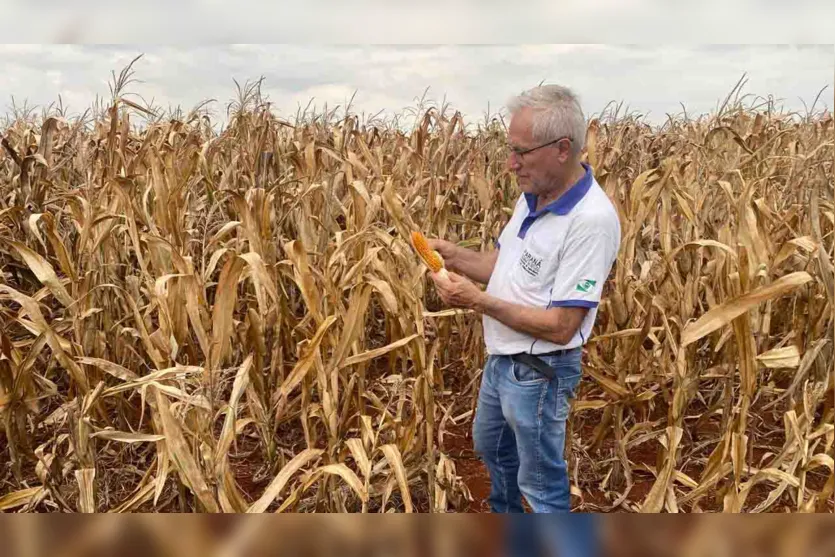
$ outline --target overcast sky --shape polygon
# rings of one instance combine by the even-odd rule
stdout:
[[[680,113],[682,103],[690,114],[712,111],[745,72],[749,81],[743,93],[780,98],[787,109],[804,111],[801,99],[809,105],[824,86],[828,87],[817,105],[832,108],[835,51],[832,46],[734,46],[674,47],[587,45],[407,46],[236,45],[196,47],[42,45],[0,45],[0,108],[9,109],[12,95],[16,102],[43,105],[57,100],[59,93],[72,114],[81,112],[93,102],[96,94],[109,98],[108,81],[137,54],[145,54],[134,66],[136,82],[128,89],[161,106],[180,105],[186,110],[203,100],[214,98],[214,113],[222,120],[227,102],[235,96],[234,78],[241,82],[265,76],[264,89],[279,114],[290,118],[312,99],[317,107],[343,105],[355,91],[354,112],[402,112],[429,88],[428,97],[439,102],[445,97],[453,108],[462,110],[470,121],[482,119],[488,107],[500,110],[509,96],[540,82],[565,84],[579,92],[587,116],[601,112],[609,102],[622,102],[656,122],[663,121],[666,113]]]

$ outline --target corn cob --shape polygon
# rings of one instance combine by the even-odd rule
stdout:
[[[424,263],[434,272],[446,276],[447,272],[445,268],[443,259],[438,252],[431,249],[426,238],[418,231],[413,231],[411,234],[412,243],[415,250]]]

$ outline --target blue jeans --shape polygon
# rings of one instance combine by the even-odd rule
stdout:
[[[485,463],[491,479],[490,508],[493,513],[525,513],[521,499],[522,494],[534,513],[570,513],[570,483],[564,453],[566,426],[570,404],[582,375],[581,364],[582,350],[578,349],[562,355],[541,357],[557,372],[553,381],[527,365],[513,361],[509,356],[489,356],[482,377],[473,431],[475,449]],[[570,557],[585,557],[597,555],[596,517],[577,515],[558,517],[519,517],[510,520],[509,543],[511,555],[531,555],[536,553],[534,548],[545,549],[546,554]]]
[[[552,381],[533,368],[514,361],[508,356],[489,356],[482,377],[473,431],[474,447],[485,463],[491,478],[490,507],[493,513],[524,513],[520,495],[524,496],[534,513],[559,513],[570,512],[570,486],[564,454],[565,436],[570,401],[581,378],[581,350],[577,349],[563,355],[542,357],[557,373]]]

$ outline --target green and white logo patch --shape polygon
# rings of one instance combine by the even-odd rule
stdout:
[[[579,282],[576,287],[577,290],[584,293],[588,293],[596,284],[596,280],[586,279]]]

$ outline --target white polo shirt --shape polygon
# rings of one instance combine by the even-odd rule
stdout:
[[[586,174],[558,199],[536,212],[536,196],[525,193],[519,197],[512,216],[502,232],[497,243],[499,254],[486,290],[489,294],[512,303],[543,308],[575,306],[589,308],[581,326],[567,345],[558,345],[513,329],[486,314],[482,317],[487,354],[542,353],[581,346],[589,339],[596,316],[603,286],[617,257],[621,236],[620,223],[616,209],[592,175],[591,168],[584,163]]]

